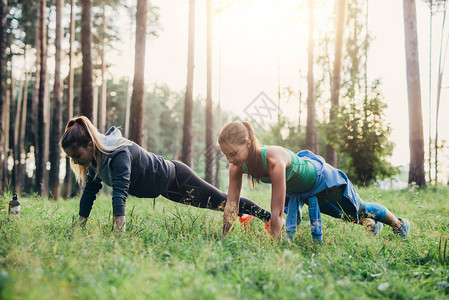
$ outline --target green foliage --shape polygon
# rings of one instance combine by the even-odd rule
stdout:
[[[21,198],[22,214],[17,218],[7,218],[5,209],[9,198],[1,198],[0,229],[0,298],[5,299],[254,299],[274,298],[279,299],[363,299],[380,298],[403,299],[447,299],[449,295],[449,283],[448,254],[444,262],[439,256],[439,239],[449,235],[449,210],[446,201],[449,197],[449,191],[445,186],[431,189],[414,189],[399,191],[382,191],[372,188],[358,189],[362,198],[383,204],[399,216],[409,219],[412,224],[411,238],[405,241],[394,235],[387,225],[376,239],[360,226],[323,216],[324,243],[320,246],[312,243],[307,216],[300,226],[293,242],[273,243],[266,235],[261,221],[255,220],[246,231],[239,225],[225,241],[221,237],[222,213],[185,206],[159,198],[154,209],[152,200],[131,198],[127,202],[127,232],[120,236],[111,231],[112,220],[110,199],[102,194],[96,202],[89,221],[84,231],[77,227],[77,199],[56,202],[38,198]],[[269,208],[270,191],[258,188],[244,194]]]
[[[337,119],[327,123],[319,125],[319,132],[325,136],[327,142],[335,148],[338,154],[338,167],[343,170],[354,183],[361,185],[370,185],[378,179],[389,178],[399,171],[388,162],[388,157],[392,155],[393,145],[388,139],[391,131],[389,124],[385,122],[385,111],[387,107],[380,90],[380,81],[378,80],[368,83],[366,70],[367,56],[371,38],[367,32],[366,23],[366,3],[354,0],[348,1],[347,22],[345,37],[346,42],[342,73],[342,79],[339,102],[340,106],[336,109]],[[332,52],[329,35],[325,34],[320,45],[317,63],[322,68],[322,78],[318,80],[317,92],[326,95],[322,92],[325,86],[330,90],[330,86],[325,83],[330,81],[332,70],[330,57]]]
[[[344,107],[340,107],[338,112],[339,118],[322,127],[328,138],[329,143],[335,147],[339,153],[343,153],[348,167],[345,171],[350,179],[355,183],[359,185],[370,185],[377,179],[390,178],[399,171],[389,163],[385,158],[391,156],[393,145],[387,138],[391,131],[390,127],[384,123],[384,113],[387,105],[383,102],[378,88],[379,82],[375,81],[371,87],[369,98],[364,101],[355,101]]]

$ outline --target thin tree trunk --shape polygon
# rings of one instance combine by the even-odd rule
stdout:
[[[214,159],[215,145],[213,141],[213,128],[212,97],[212,33],[213,13],[212,0],[207,0],[207,31],[206,35],[207,45],[207,86],[206,109],[206,138],[205,136],[206,144],[206,169],[205,180],[209,183],[213,184],[213,165]]]
[[[9,102],[8,125],[8,139],[7,158],[11,156],[13,160],[13,167],[14,165],[14,149],[15,143],[14,145],[15,119],[16,115],[15,110],[16,109],[15,104],[15,80],[13,74],[13,69],[14,61],[13,63],[14,56],[12,56],[10,62],[10,67],[9,74],[10,80],[9,91],[10,89],[9,96]],[[8,187],[14,188],[14,174],[12,171],[10,175],[8,168],[7,171],[7,180],[6,182]],[[12,42],[10,38],[10,45],[12,45]],[[10,37],[11,39],[11,34]],[[12,144],[11,142],[12,139]]]
[[[5,130],[3,121],[5,114],[5,81],[5,43],[6,31],[7,9],[7,0],[0,0],[0,192],[4,191],[3,190],[4,167],[4,155],[6,147],[5,146]]]
[[[34,149],[34,157],[36,161],[37,155],[37,147],[38,143],[37,139],[38,135],[37,134],[38,126],[36,126],[38,123],[38,113],[39,93],[40,79],[41,57],[41,33],[39,29],[40,24],[41,8],[40,10],[41,1],[37,1],[37,5],[38,7],[37,11],[36,26],[35,39],[36,59],[35,66],[36,70],[34,73],[34,79],[31,103],[31,111],[30,113],[31,119],[29,123],[30,125],[30,132],[31,144]],[[34,186],[35,184],[35,190],[37,190],[37,182],[35,177]]]
[[[23,94],[24,90],[22,85],[26,82],[23,81],[19,87],[19,89],[16,106],[14,122],[14,126],[12,131],[14,135],[13,142],[13,156],[14,162],[12,176],[13,184],[13,188],[14,192],[18,193],[18,191],[20,184],[19,170],[20,166],[20,155],[21,155],[19,147],[19,141],[20,123],[21,111],[23,106],[22,104],[23,98]]]
[[[61,46],[63,30],[61,22],[63,5],[63,0],[56,0],[55,4],[56,6],[56,27],[55,50],[56,48],[55,57],[55,71],[53,97],[51,133],[50,138],[50,159],[51,167],[49,177],[50,196],[57,200],[60,196],[60,184],[59,180],[60,160],[61,156],[59,144],[59,138],[62,132],[62,120],[61,116],[62,111],[61,106],[62,106],[61,65]]]
[[[81,0],[82,13],[81,20],[81,43],[83,59],[82,60],[82,67],[81,92],[80,111],[81,115],[83,115],[92,120],[93,114],[93,98],[92,75],[92,46],[91,23],[92,25],[91,16],[91,12],[92,0]]]
[[[21,114],[21,121],[19,139],[19,144],[18,148],[19,158],[18,180],[19,184],[16,188],[17,193],[20,193],[25,182],[24,181],[25,167],[25,163],[22,163],[22,157],[26,158],[25,141],[25,137],[27,121],[27,113],[28,91],[28,75],[25,71],[25,77],[24,81],[23,94]]]
[[[334,65],[331,84],[331,109],[329,118],[331,122],[337,118],[336,110],[339,105],[339,98],[341,83],[341,76],[342,54],[343,40],[345,20],[346,10],[346,0],[339,0],[337,7],[337,21],[335,46],[335,50]],[[337,166],[337,154],[335,150],[329,143],[326,148],[326,161],[331,165],[336,168]]]
[[[441,91],[442,82],[444,69],[444,65],[441,64],[442,56],[443,42],[443,38],[444,28],[446,16],[446,2],[444,2],[444,12],[443,17],[441,34],[440,41],[439,67],[438,74],[439,74],[438,79],[438,84],[436,109],[435,126],[435,143],[434,147],[435,151],[435,184],[437,184],[438,180],[438,136],[439,110]]]
[[[215,186],[218,188],[220,188],[220,165],[221,151],[219,147],[216,147],[215,162],[216,160],[215,177]],[[221,112],[220,101],[218,102],[217,111],[217,136],[221,129],[221,124],[222,123]]]
[[[195,0],[189,0],[189,14],[188,37],[188,51],[187,74],[187,79],[184,112],[183,140],[182,147],[182,155],[181,160],[193,169],[193,94],[194,64],[194,49],[195,27]]]
[[[307,78],[308,84],[307,109],[307,116],[306,139],[306,149],[310,150],[316,153],[318,149],[317,144],[316,116],[315,105],[316,100],[315,91],[315,86],[313,70],[314,60],[313,58],[314,44],[313,34],[314,30],[314,19],[313,15],[314,11],[314,5],[313,0],[308,0],[309,22],[309,28],[308,51],[308,74]]]
[[[97,126],[98,114],[98,86],[96,85],[95,84],[92,88],[93,93],[92,112],[92,117],[91,121],[94,126]]]
[[[74,0],[70,0],[71,11],[70,18],[70,37],[69,60],[69,73],[68,78],[69,76],[67,91],[67,120],[70,120],[73,116],[73,86],[74,82],[73,53],[73,49],[75,34],[75,25],[74,4]],[[70,158],[66,156],[66,175],[64,180],[65,190],[65,197],[70,199],[72,188],[72,173],[70,167]]]
[[[106,130],[106,94],[107,90],[106,71],[105,53],[106,43],[104,38],[102,42],[101,62],[102,66],[101,67],[101,74],[102,82],[100,98],[99,109],[99,117],[98,128],[103,134]],[[106,32],[107,26],[105,7],[103,7],[103,12],[102,16],[103,20],[103,32]]]
[[[4,161],[2,166],[3,172],[3,183],[2,183],[4,188],[8,187],[8,172],[7,165],[9,154],[9,144],[10,122],[10,89],[7,89],[6,92],[4,121],[4,126],[3,124],[4,130],[5,146],[4,157]]]
[[[407,76],[407,82],[409,106],[409,124],[410,128],[409,132],[410,144],[410,160],[409,183],[415,182],[420,187],[425,186],[424,159],[424,150],[423,127],[422,119],[421,96],[420,84],[418,50],[416,10],[415,0],[403,0],[404,13],[405,37],[406,64]]]
[[[41,0],[40,13],[40,22],[39,26],[41,41],[41,59],[40,78],[39,91],[38,114],[38,134],[37,138],[38,142],[36,152],[36,179],[37,189],[41,197],[44,197],[47,193],[47,179],[46,164],[48,157],[48,146],[46,134],[46,122],[47,124],[46,115],[47,115],[46,110],[48,109],[46,101],[47,100],[46,91],[46,44],[47,36],[46,31],[45,16],[46,0]]]
[[[147,0],[138,0],[137,4],[136,19],[136,32],[135,55],[135,64],[133,84],[133,90],[131,100],[131,112],[132,118],[130,118],[130,139],[142,146],[143,126],[143,115],[144,81],[145,59],[146,37],[147,9]]]

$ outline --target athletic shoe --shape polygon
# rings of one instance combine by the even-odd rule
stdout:
[[[380,222],[376,221],[374,226],[372,227],[372,231],[374,236],[378,236],[379,232],[383,229],[383,224]]]
[[[405,239],[409,236],[410,232],[410,228],[411,226],[410,222],[406,219],[398,218],[399,220],[403,222],[403,224],[401,227],[397,228],[393,228],[393,230],[394,234],[399,235],[403,238]]]
[[[249,224],[255,217],[251,215],[245,214],[243,214],[240,218],[239,216],[239,221],[242,225],[247,226],[245,225],[249,225]]]

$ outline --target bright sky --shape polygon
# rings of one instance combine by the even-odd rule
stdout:
[[[244,109],[261,91],[265,92],[268,97],[277,102],[278,78],[282,87],[290,87],[297,91],[301,87],[306,94],[305,77],[307,70],[307,20],[306,1],[247,0],[245,1],[233,1],[235,4],[223,10],[221,16],[215,19],[213,49],[214,53],[213,90],[213,99],[217,103],[219,96],[223,107],[236,113],[245,118]],[[374,38],[369,55],[368,71],[370,79],[381,78],[383,83],[381,89],[388,105],[387,120],[393,129],[391,140],[396,144],[392,161],[396,166],[409,163],[408,113],[402,1],[376,0],[369,2],[369,30]],[[186,84],[188,1],[166,0],[152,0],[153,5],[160,7],[160,22],[163,30],[159,32],[159,38],[147,41],[146,70],[145,79],[149,84],[166,83],[174,90],[183,90]],[[428,7],[421,0],[416,0],[418,16],[418,30],[422,100],[425,140],[427,144],[428,136],[429,13]],[[206,96],[206,0],[196,0],[195,68],[194,83],[194,95]],[[432,103],[436,103],[436,93],[442,12],[434,17],[432,73]],[[134,39],[131,43],[128,36],[123,44],[125,49],[120,57],[110,57],[112,63],[117,65],[112,71],[124,75],[133,73]],[[443,79],[440,109],[440,139],[449,140],[448,124],[449,120],[443,114],[449,110],[448,94],[447,90],[449,77]],[[298,103],[282,101],[281,111],[292,119],[298,119]],[[319,16],[324,16],[333,9],[333,0],[328,8],[320,8],[317,12],[317,28],[322,21]],[[447,165],[447,157],[440,157],[440,165]],[[123,34],[129,36],[129,26],[123,26]],[[434,135],[435,122],[432,116],[432,135]],[[221,48],[218,37],[221,31]],[[441,177],[448,177],[447,172]],[[223,3],[232,1],[215,1]],[[219,74],[219,63],[222,70]]]

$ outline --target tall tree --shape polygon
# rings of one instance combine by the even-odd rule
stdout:
[[[50,140],[50,159],[51,167],[49,175],[49,180],[50,196],[59,200],[60,194],[59,170],[60,168],[60,155],[61,157],[60,148],[58,142],[61,135],[62,127],[62,112],[61,105],[62,107],[61,66],[61,49],[63,30],[61,22],[62,18],[63,0],[56,0],[56,16],[55,57],[55,64],[54,87],[53,94],[51,131]]]
[[[69,72],[68,76],[67,97],[67,120],[70,120],[73,116],[73,94],[74,72],[73,61],[74,57],[73,52],[75,37],[75,29],[74,6],[74,0],[70,0],[71,13],[70,14],[70,27],[69,32],[70,30],[69,61]],[[70,168],[70,158],[66,156],[66,175],[64,180],[65,190],[65,197],[69,198],[71,196],[72,178],[72,174]]]
[[[45,142],[48,138],[46,129],[48,120],[46,118],[46,112],[48,108],[47,102],[48,98],[46,96],[46,85],[47,81],[46,70],[47,57],[46,48],[47,39],[45,18],[46,0],[41,0],[40,4],[40,18],[39,27],[40,35],[39,33],[40,41],[40,72],[38,110],[38,121],[36,159],[36,188],[41,196],[45,196],[47,193],[47,179],[46,164],[48,157],[48,143]]]
[[[195,28],[195,0],[189,0],[189,14],[188,37],[188,46],[187,77],[186,92],[185,96],[184,113],[183,138],[181,160],[189,166],[193,168],[193,96],[194,62],[194,50]]]
[[[25,142],[25,137],[27,121],[27,113],[28,91],[28,75],[25,71],[25,76],[23,90],[23,94],[21,114],[21,121],[19,137],[19,143],[18,148],[19,156],[19,160],[21,160],[21,157],[26,155]],[[21,190],[24,182],[25,164],[20,163],[19,165],[18,176],[17,176],[19,184],[15,187],[18,194]]]
[[[92,74],[93,70],[92,63],[92,42],[91,25],[92,27],[91,14],[92,0],[80,0],[82,9],[81,16],[81,31],[82,65],[81,93],[80,110],[80,114],[85,116],[92,120],[93,114],[93,91]]]
[[[6,141],[5,136],[4,121],[3,123],[5,112],[5,75],[5,40],[6,30],[7,8],[7,0],[0,0],[0,192],[3,188],[2,184],[4,175],[3,168],[4,163],[2,158],[6,148],[5,145]]]
[[[101,73],[102,83],[100,96],[99,107],[98,127],[101,133],[106,131],[106,94],[107,90],[106,71],[106,63],[105,59],[106,47],[106,38],[102,38],[101,57]],[[103,26],[102,30],[104,34],[107,28],[106,11],[106,6],[103,6],[103,14],[102,12]]]
[[[346,10],[346,0],[338,0],[338,4],[336,6],[337,12],[336,27],[335,48],[334,65],[332,77],[331,82],[331,106],[329,118],[330,122],[331,122],[337,118],[336,110],[339,104],[339,100],[341,83],[341,73],[342,55],[343,41],[345,20]],[[332,145],[328,144],[326,147],[326,160],[331,166],[337,167],[337,154],[335,150]]]
[[[133,86],[133,90],[131,100],[131,112],[132,118],[130,118],[130,139],[142,146],[143,126],[143,108],[144,86],[145,55],[146,40],[147,8],[147,0],[138,0],[136,14],[136,32],[135,55],[135,64]]]
[[[13,157],[14,161],[12,177],[13,187],[15,192],[18,193],[20,188],[20,179],[19,175],[20,163],[20,159],[21,151],[20,153],[19,143],[20,123],[23,105],[22,104],[23,98],[23,94],[24,90],[22,85],[25,84],[25,80],[20,83],[17,98],[15,116],[13,120],[14,124],[12,132],[13,134]],[[26,61],[25,58],[26,57],[24,54],[24,61]],[[27,51],[24,49],[24,53]]]
[[[405,33],[406,70],[407,74],[407,82],[409,109],[409,129],[410,151],[409,183],[415,182],[420,187],[425,186],[424,159],[424,148],[423,127],[421,101],[420,79],[419,70],[418,42],[417,35],[416,8],[415,0],[403,0],[403,10]]]
[[[313,36],[314,30],[314,0],[308,0],[308,20],[309,24],[308,51],[308,71],[307,80],[308,84],[307,107],[307,116],[306,139],[306,149],[310,150],[317,153],[318,149],[317,136],[316,122],[316,118],[315,101],[316,103],[315,86],[313,69],[314,61],[314,40]]]
[[[213,171],[214,154],[215,150],[215,145],[213,139],[213,125],[212,102],[212,33],[213,15],[213,11],[212,0],[207,0],[207,31],[206,35],[207,43],[207,87],[206,110],[206,153],[205,151],[206,159],[206,169],[205,180],[212,184],[214,176]]]
[[[36,26],[37,30],[35,30],[35,39],[34,46],[36,50],[36,56],[34,78],[32,95],[31,104],[31,111],[30,130],[31,145],[34,145],[34,153],[36,157],[37,146],[38,144],[37,140],[38,136],[37,132],[38,130],[38,126],[33,126],[33,124],[38,124],[38,113],[39,93],[40,79],[41,57],[41,33],[39,29],[40,27],[41,17],[40,19],[41,11],[40,7],[41,5],[41,1],[37,1]],[[37,182],[34,183],[37,185]]]

